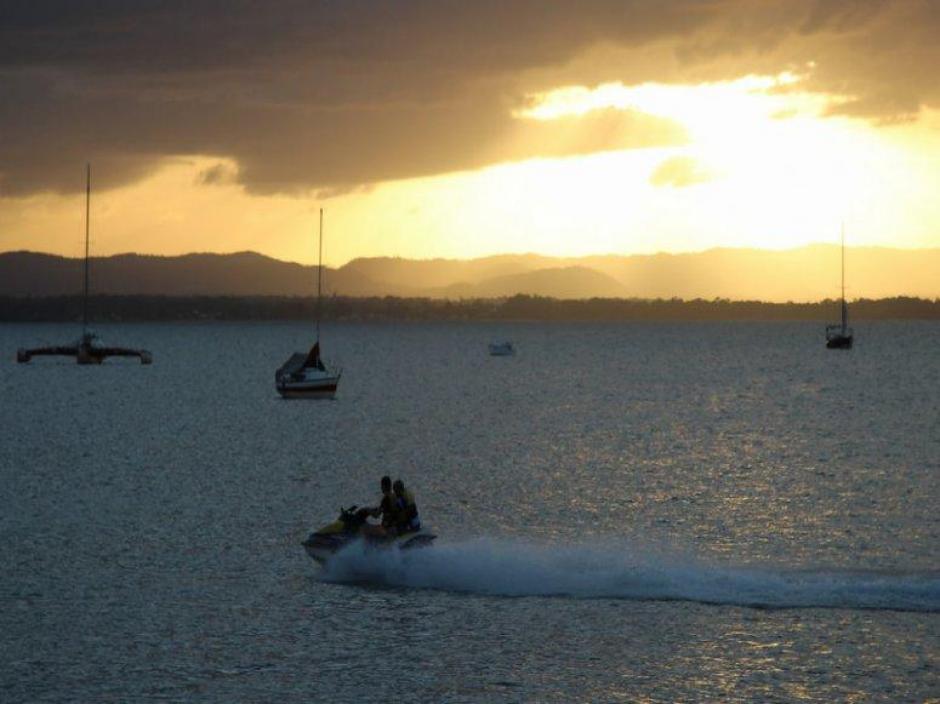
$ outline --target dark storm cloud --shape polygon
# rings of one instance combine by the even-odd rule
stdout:
[[[62,65],[117,71],[139,69],[168,72],[255,66],[351,61],[355,63],[436,61],[427,69],[471,67],[503,71],[560,60],[590,42],[605,39],[616,41],[644,40],[692,29],[706,20],[714,3],[695,0],[652,2],[645,0],[585,0],[576,8],[565,0],[303,0],[203,2],[196,0],[167,2],[112,0],[81,3],[73,0],[13,2],[0,6],[3,41],[0,45],[0,63],[7,65]]]
[[[733,78],[751,72],[773,72],[818,62],[809,79],[814,87],[852,96],[833,111],[883,119],[937,100],[936,81],[925,72],[925,60],[936,59],[937,3],[780,0],[609,0],[561,1],[351,0],[320,2],[172,2],[100,0],[94,2],[6,1],[0,8],[0,193],[77,189],[76,165],[92,159],[106,187],[138,178],[167,157],[197,153],[236,159],[239,179],[254,192],[299,192],[313,187],[334,193],[377,181],[468,169],[508,160],[683,142],[682,130],[659,119],[630,112],[543,123],[511,117],[528,93],[570,80],[688,80],[701,76]],[[571,68],[583,54],[602,46],[619,53],[619,62],[596,62],[580,73]]]

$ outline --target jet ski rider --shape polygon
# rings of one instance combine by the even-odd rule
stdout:
[[[421,529],[421,525],[415,500],[413,494],[406,489],[401,479],[398,479],[394,482],[393,487],[397,506],[396,525],[396,530],[397,534],[402,534],[412,532],[416,532]]]
[[[373,537],[389,537],[395,534],[398,523],[399,503],[392,489],[392,482],[389,476],[382,476],[380,483],[382,498],[379,505],[369,510],[369,515],[374,518],[382,517],[381,525],[366,523],[362,526],[362,530],[365,535]]]

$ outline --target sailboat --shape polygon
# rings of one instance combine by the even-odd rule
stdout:
[[[319,214],[319,249],[316,330],[316,340],[308,353],[294,353],[276,372],[275,378],[277,391],[283,398],[334,398],[342,370],[331,370],[324,363],[320,355],[320,327],[322,296],[322,253],[323,211],[321,207]]]
[[[841,267],[842,271],[841,280],[841,325],[826,325],[826,347],[830,349],[850,349],[853,344],[853,330],[848,327],[848,309],[845,297],[845,264],[844,241],[844,224],[841,230]]]
[[[142,364],[152,364],[152,354],[147,350],[116,347],[104,347],[95,343],[97,336],[88,328],[89,266],[90,197],[91,185],[91,173],[90,164],[86,164],[86,194],[84,276],[82,314],[82,334],[78,341],[70,345],[66,345],[20,349],[17,353],[17,362],[26,363],[36,356],[68,356],[75,357],[77,363],[83,365],[100,364],[108,357],[138,357]]]

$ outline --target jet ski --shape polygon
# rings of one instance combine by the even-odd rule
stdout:
[[[314,531],[302,543],[308,555],[322,565],[337,552],[357,540],[364,540],[367,546],[379,549],[391,549],[408,550],[430,546],[437,536],[425,530],[411,531],[387,538],[367,535],[363,531],[371,510],[354,505],[348,508],[341,508],[338,519]]]

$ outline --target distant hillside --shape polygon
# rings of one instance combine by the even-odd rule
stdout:
[[[417,285],[426,290],[445,289],[458,286],[479,284],[485,280],[522,274],[541,269],[561,267],[558,259],[529,254],[525,255],[505,255],[466,260],[448,260],[444,259],[418,260],[384,257],[355,259],[341,268],[343,274],[357,276],[383,284],[390,291],[413,289]]]
[[[589,257],[580,262],[623,282],[630,297],[728,298],[734,300],[799,301],[815,301],[840,296],[840,247],[833,245],[818,244],[790,250],[776,251],[745,249],[715,249],[693,254],[665,254],[625,257]],[[897,296],[940,297],[940,249],[906,250],[876,247],[846,248],[846,295],[850,298],[883,298]]]
[[[455,299],[464,298],[502,298],[520,294],[564,299],[621,298],[626,296],[626,289],[613,278],[590,268],[572,266],[547,268],[515,274],[509,274],[485,279],[477,283],[459,283],[440,289],[429,290],[430,297]]]
[[[324,272],[324,292],[357,297],[380,296],[419,297],[445,299],[507,297],[518,293],[564,299],[611,298],[658,298],[756,300],[776,302],[822,300],[839,296],[839,247],[831,245],[814,245],[791,250],[714,249],[702,253],[555,258],[529,254],[496,256],[470,260],[411,260],[395,258],[363,258]],[[172,258],[129,254],[91,259],[91,289],[96,294],[190,296],[309,296],[316,292],[316,267],[281,261],[251,252],[229,254],[191,254]],[[848,298],[940,297],[940,250],[900,250],[885,248],[849,248],[846,252]],[[28,252],[0,253],[0,296],[49,296],[74,294],[81,290],[82,260]]]
[[[309,295],[311,290],[310,271],[302,265],[274,260],[255,253],[246,252],[226,255],[210,254],[192,254],[176,257],[161,257],[130,254],[90,259],[91,287],[93,292],[101,294],[202,295],[218,294],[241,295]],[[0,293],[7,295],[69,295],[81,290],[83,260],[26,252],[0,253]]]

